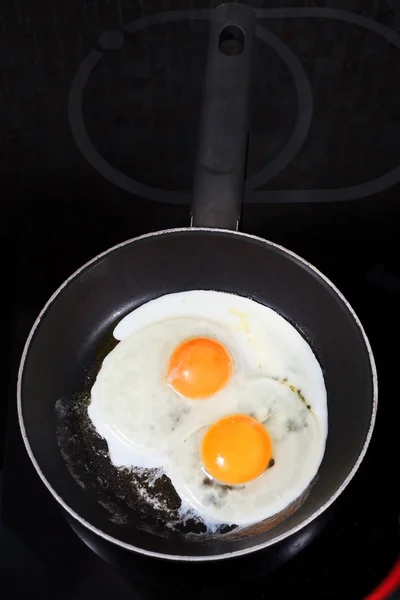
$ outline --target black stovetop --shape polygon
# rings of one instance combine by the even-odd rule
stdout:
[[[2,125],[0,137],[0,175],[2,183],[1,244],[6,291],[2,294],[5,359],[0,364],[4,392],[0,410],[0,424],[7,418],[6,445],[0,449],[2,480],[0,547],[0,595],[8,599],[21,593],[43,600],[94,598],[163,598],[171,590],[177,598],[216,596],[289,599],[302,592],[309,598],[364,598],[390,569],[398,553],[399,496],[396,490],[398,467],[398,312],[400,297],[400,185],[400,98],[396,90],[400,47],[400,7],[392,0],[325,2],[323,6],[303,6],[298,2],[250,2],[258,10],[248,187],[241,228],[289,247],[324,271],[346,296],[361,318],[375,353],[379,378],[379,405],[377,423],[369,451],[356,477],[325,517],[272,553],[259,553],[234,562],[229,570],[210,565],[170,567],[158,561],[132,558],[125,572],[102,558],[76,535],[35,473],[24,450],[16,419],[15,380],[21,349],[34,319],[49,295],[80,264],[111,245],[144,232],[188,224],[188,209],[207,37],[207,2],[191,0],[189,4],[173,0],[51,0],[43,5],[14,0],[0,18],[3,47],[0,86]],[[8,410],[5,390],[9,381]]]

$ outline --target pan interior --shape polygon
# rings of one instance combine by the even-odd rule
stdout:
[[[103,534],[145,552],[174,556],[209,557],[246,550],[272,542],[309,519],[328,502],[350,475],[367,439],[374,407],[371,363],[364,337],[349,308],[332,287],[311,268],[284,250],[256,238],[223,231],[181,230],[137,239],[116,248],[92,262],[75,275],[52,300],[36,328],[27,352],[21,383],[22,418],[33,457],[48,484],[70,510]],[[188,523],[184,533],[166,529],[162,521],[140,512],[132,497],[128,474],[107,470],[107,449],[84,422],[89,389],[103,357],[112,347],[111,332],[114,325],[124,314],[150,300],[165,294],[194,289],[219,290],[249,297],[274,309],[296,326],[312,347],[323,369],[328,396],[329,431],[325,455],[316,480],[306,499],[302,497],[281,519],[218,536],[191,536],[188,532],[199,532],[195,523]],[[171,506],[178,501],[171,492]]]

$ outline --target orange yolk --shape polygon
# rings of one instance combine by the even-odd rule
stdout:
[[[269,436],[262,424],[250,416],[238,414],[224,417],[210,427],[203,438],[201,449],[201,456],[204,467],[208,474],[220,482],[227,484],[243,484],[256,478],[264,472],[270,462],[272,453],[272,444]]]
[[[209,397],[223,388],[229,380],[232,372],[232,359],[225,347],[217,341],[209,338],[192,338],[179,345],[170,358],[168,370],[168,381],[175,391],[188,398],[197,399]]]

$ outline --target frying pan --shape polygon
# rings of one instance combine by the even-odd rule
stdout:
[[[317,517],[341,494],[356,472],[365,454],[373,429],[377,405],[377,377],[371,348],[362,326],[353,309],[335,286],[313,266],[292,252],[269,241],[237,231],[240,220],[248,140],[248,116],[250,72],[255,23],[252,11],[241,4],[223,4],[212,13],[209,46],[190,227],[156,232],[126,241],[96,256],[65,281],[46,304],[30,332],[21,361],[17,386],[19,422],[26,449],[39,476],[56,499],[70,515],[93,533],[124,548],[147,555],[177,560],[200,561],[220,559],[248,553],[271,545],[298,531]],[[286,512],[269,522],[216,535],[203,535],[197,531],[169,531],[160,520],[136,510],[127,481],[129,474],[113,470],[103,443],[85,426],[85,403],[99,363],[110,348],[110,333],[117,322],[131,310],[161,295],[195,289],[224,291],[251,298],[275,310],[295,326],[311,346],[323,369],[328,398],[328,435],[325,454],[316,479],[304,495]]]

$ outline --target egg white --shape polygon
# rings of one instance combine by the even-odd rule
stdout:
[[[105,358],[92,390],[88,414],[98,433],[106,439],[112,463],[116,466],[138,469],[155,468],[169,477],[182,501],[182,511],[192,512],[209,527],[216,523],[251,524],[280,512],[300,495],[314,478],[323,457],[327,432],[327,415],[326,392],[321,368],[309,345],[291,324],[271,309],[246,298],[221,292],[198,290],[167,295],[147,303],[124,317],[114,330],[114,337],[122,342]],[[271,437],[275,464],[257,479],[240,488],[227,489],[223,486],[207,485],[200,458],[201,439],[209,426],[221,417],[233,413],[250,414],[263,423]],[[205,400],[191,400],[179,396],[166,382],[166,370],[171,353],[185,339],[199,336],[212,337],[219,340],[229,351],[233,359],[234,372],[227,386],[215,395]]]
[[[202,466],[200,455],[201,443],[207,429],[206,425],[188,437],[172,453],[168,467],[168,474],[175,489],[182,500],[184,509],[196,509],[208,526],[217,523],[248,525],[270,517],[280,512],[301,495],[316,474],[322,458],[325,440],[316,417],[306,406],[297,393],[292,391],[288,385],[275,380],[258,377],[247,381],[242,389],[228,399],[225,406],[228,415],[233,412],[233,406],[239,414],[249,414],[264,424],[272,441],[274,465],[263,473],[260,477],[241,486],[225,486],[209,480]]]

